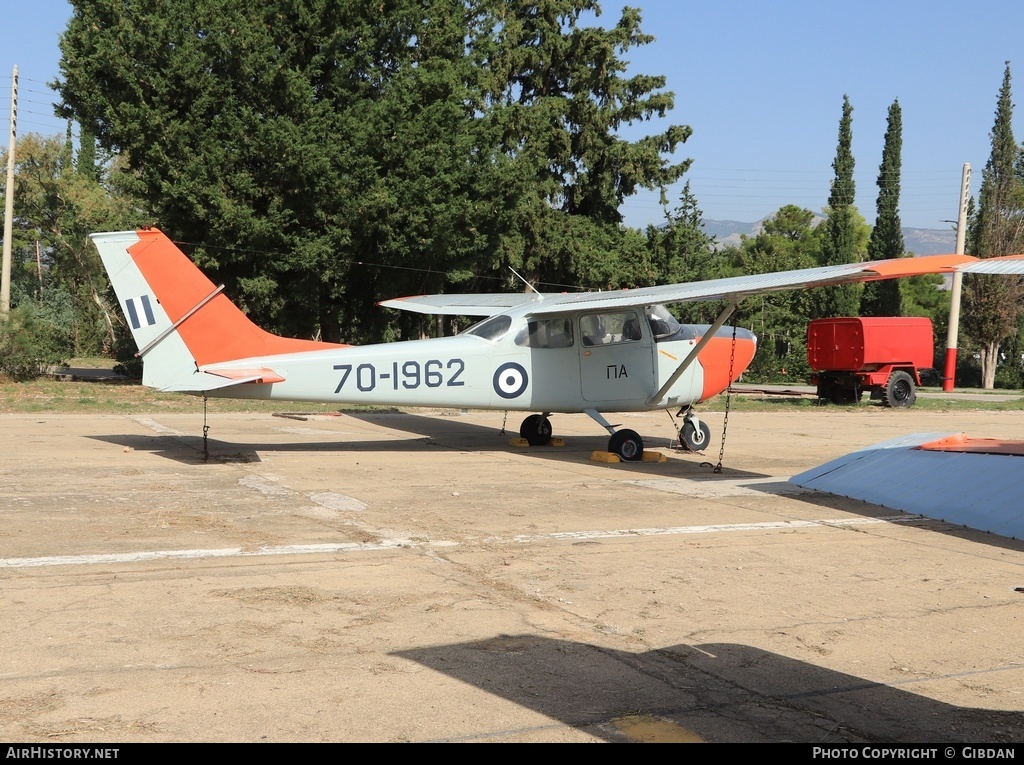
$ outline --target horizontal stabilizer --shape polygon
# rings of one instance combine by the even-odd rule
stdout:
[[[284,382],[284,378],[269,369],[215,369],[195,372],[183,381],[161,388],[165,392],[176,392],[199,393],[250,383],[265,384]]]

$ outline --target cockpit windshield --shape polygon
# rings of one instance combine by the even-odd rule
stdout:
[[[462,334],[471,334],[493,342],[504,336],[508,331],[511,325],[511,318],[507,315],[496,315],[483,320],[467,328]]]
[[[669,338],[678,334],[682,327],[672,314],[662,305],[653,305],[647,307],[646,312],[647,318],[653,335],[656,341]]]

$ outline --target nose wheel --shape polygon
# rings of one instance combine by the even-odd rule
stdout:
[[[703,452],[710,443],[710,427],[699,419],[695,412],[689,407],[683,407],[675,416],[683,418],[683,423],[677,428],[680,445],[688,451],[695,452]]]
[[[710,429],[707,424],[694,417],[685,421],[679,431],[680,442],[684,445],[687,450],[695,452],[701,452],[706,448],[710,440]]]

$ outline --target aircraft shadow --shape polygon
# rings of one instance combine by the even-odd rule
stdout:
[[[400,413],[345,413],[349,417],[389,430],[414,434],[412,438],[385,438],[377,440],[354,440],[350,434],[338,433],[336,440],[300,440],[303,436],[297,434],[294,441],[251,443],[239,443],[208,437],[205,451],[201,433],[123,434],[94,435],[90,438],[190,465],[261,462],[260,453],[333,453],[339,456],[378,453],[436,453],[440,451],[463,451],[500,452],[570,465],[591,464],[590,453],[606,448],[607,439],[600,434],[569,437],[566,447],[515,447],[508,444],[518,433],[499,434],[501,429],[468,422],[456,416],[442,417]],[[635,479],[683,479],[707,482],[710,486],[719,481],[741,482],[750,479],[752,490],[773,493],[773,489],[760,482],[769,475],[729,467],[727,460],[721,474],[712,473],[712,456],[685,452],[671,457],[669,463],[635,463],[601,464],[602,468]],[[791,498],[822,508],[871,517],[889,516],[899,512],[869,503],[814,491],[800,492]],[[930,530],[992,546],[1015,550],[1024,549],[1024,542],[936,520],[911,518],[906,522],[927,526]],[[302,422],[284,418],[267,425],[269,429],[280,423],[290,423],[301,428]],[[211,432],[216,434],[217,424],[215,416],[211,420]],[[666,492],[665,498],[684,495]],[[332,433],[325,429],[322,434],[328,438]]]
[[[462,451],[504,452],[561,463],[588,462],[592,452],[607,449],[607,435],[599,434],[567,437],[565,446],[527,447],[510,446],[509,440],[518,437],[518,423],[501,435],[500,422],[494,427],[468,422],[455,415],[448,417],[428,416],[406,413],[360,413],[342,414],[381,429],[412,434],[413,438],[390,437],[372,440],[356,440],[349,434],[338,433],[337,440],[308,441],[297,435],[295,441],[252,443],[234,443],[213,437],[217,431],[216,415],[211,416],[205,461],[202,433],[128,434],[111,434],[91,437],[130,449],[147,452],[185,463],[260,462],[259,452],[335,452],[342,454],[423,452],[444,449]],[[627,471],[637,475],[687,477],[712,476],[712,454],[678,452],[678,458],[672,457],[671,473],[667,473],[665,464],[639,462],[604,465],[611,470]],[[293,414],[273,421],[267,416],[268,428],[301,427],[303,414]],[[766,474],[734,469],[726,465],[720,477],[764,479]],[[668,438],[650,438],[652,449],[666,450]],[[332,436],[329,430],[323,429],[324,438]]]
[[[557,414],[552,419],[556,438],[563,438],[566,446],[522,447],[510,446],[509,441],[519,436],[519,413],[510,414],[502,436],[500,417],[496,417],[494,426],[482,425],[464,421],[457,415],[446,417],[426,416],[409,413],[383,414],[355,412],[346,415],[363,422],[418,435],[446,445],[451,448],[521,453],[533,458],[562,462],[577,463],[588,460],[592,452],[604,452],[608,446],[608,435],[601,432],[595,423],[593,434],[562,436],[558,431]],[[673,475],[679,477],[681,469],[688,477],[711,474],[716,455],[669,449],[669,437],[642,433],[649,450],[671,454]],[[651,463],[628,463],[608,464],[609,468],[658,475],[665,475],[665,464]],[[765,478],[766,474],[736,469],[726,465],[722,468],[730,477]]]
[[[681,645],[635,654],[575,642],[528,635],[502,635],[486,640],[393,653],[609,742],[660,741],[855,743],[1000,743],[1024,741],[1024,712],[961,708],[907,690],[918,681],[912,680],[891,687],[741,644]],[[492,727],[502,733],[500,719]],[[922,676],[920,682],[938,680]]]

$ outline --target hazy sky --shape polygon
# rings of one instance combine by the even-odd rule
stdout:
[[[976,0],[970,3],[947,0],[860,0],[850,3],[803,0],[635,0],[629,4],[642,10],[644,31],[655,36],[655,42],[626,52],[631,72],[665,75],[676,105],[664,124],[689,124],[694,136],[676,152],[675,158],[694,160],[687,177],[706,219],[758,220],[789,203],[819,212],[827,202],[844,93],[853,105],[853,146],[858,207],[869,222],[874,222],[877,178],[889,105],[897,98],[902,108],[903,137],[901,215],[905,227],[944,228],[943,220],[956,218],[962,166],[969,162],[973,170],[972,192],[976,194],[990,149],[989,135],[1006,60],[1024,72],[1024,3],[1007,0]],[[65,124],[52,115],[55,96],[46,85],[58,75],[58,39],[71,13],[67,0],[37,0],[7,5],[0,28],[0,145],[8,142],[11,78],[14,65],[19,67],[19,133],[64,134]],[[663,219],[656,193],[628,199],[622,209],[628,224],[640,226]],[[605,1],[598,24],[614,25],[624,3]],[[646,122],[623,131],[631,139],[664,128]],[[1018,138],[1024,137],[1023,116],[1015,117]],[[670,203],[678,200],[679,188],[670,191]]]

